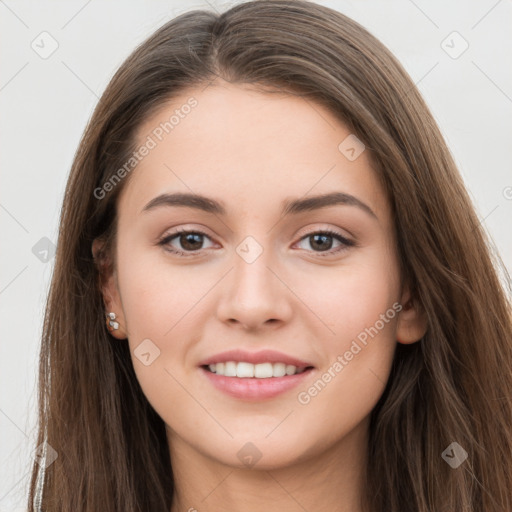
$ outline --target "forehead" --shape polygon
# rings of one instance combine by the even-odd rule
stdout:
[[[265,211],[273,204],[280,206],[284,199],[337,191],[351,194],[370,204],[379,217],[387,215],[387,204],[367,151],[363,150],[355,159],[349,159],[344,152],[348,146],[353,146],[358,153],[362,149],[348,128],[325,107],[301,97],[282,93],[265,93],[245,85],[235,85],[224,82],[216,82],[212,85],[189,88],[173,98],[140,126],[137,134],[138,148],[145,144],[152,147],[138,163],[129,182],[122,193],[119,205],[120,209],[139,213],[147,202],[159,194],[170,192],[191,192],[217,198],[224,203],[229,214],[238,215],[238,210]]]

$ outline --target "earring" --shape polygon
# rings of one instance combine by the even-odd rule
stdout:
[[[119,329],[119,323],[115,321],[117,315],[113,312],[111,312],[106,315],[106,324],[109,331],[111,332],[115,330]]]

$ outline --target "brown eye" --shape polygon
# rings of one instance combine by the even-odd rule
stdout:
[[[185,250],[189,250],[193,251],[201,248],[202,242],[202,235],[198,233],[194,233],[190,233],[180,234],[178,239],[181,245]]]
[[[329,230],[325,230],[319,232],[311,233],[302,238],[300,241],[307,240],[313,252],[320,253],[326,253],[318,255],[322,256],[326,256],[334,254],[347,249],[350,247],[355,245],[355,242],[347,239],[337,232]],[[339,242],[339,246],[332,251],[333,239]]]
[[[194,255],[194,252],[203,249],[204,238],[210,238],[204,233],[199,231],[185,230],[178,230],[177,232],[166,236],[158,242],[158,245],[164,246],[167,251],[184,256]],[[180,247],[176,248],[171,242],[176,239]]]

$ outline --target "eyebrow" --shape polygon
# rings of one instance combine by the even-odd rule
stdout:
[[[295,214],[313,211],[331,206],[344,205],[357,207],[371,216],[378,220],[377,216],[369,206],[354,196],[343,192],[334,192],[308,197],[303,199],[285,200],[282,206],[282,216],[289,214]],[[191,193],[165,193],[154,198],[145,205],[141,212],[142,213],[164,206],[169,207],[186,207],[200,210],[217,215],[222,216],[226,216],[226,209],[220,201],[197,194]]]

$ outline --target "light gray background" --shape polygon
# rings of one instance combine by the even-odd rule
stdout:
[[[53,268],[52,252],[45,258],[43,237],[56,242],[59,213],[66,180],[79,139],[97,101],[114,72],[136,45],[169,19],[193,8],[223,11],[237,2],[191,1],[31,1],[0,0],[0,92],[1,166],[0,217],[2,249],[0,256],[0,314],[1,318],[0,373],[0,512],[24,510],[35,431],[37,361],[45,300]],[[512,31],[512,4],[511,0],[435,1],[420,0],[358,1],[331,0],[318,2],[345,13],[366,27],[394,52],[418,85],[448,142],[482,220],[510,272],[512,268],[511,218],[512,214]],[[49,50],[51,41],[48,36],[39,36],[46,30],[58,44],[57,50],[45,60],[30,45]],[[464,43],[461,37],[469,44],[468,49],[456,58]]]

